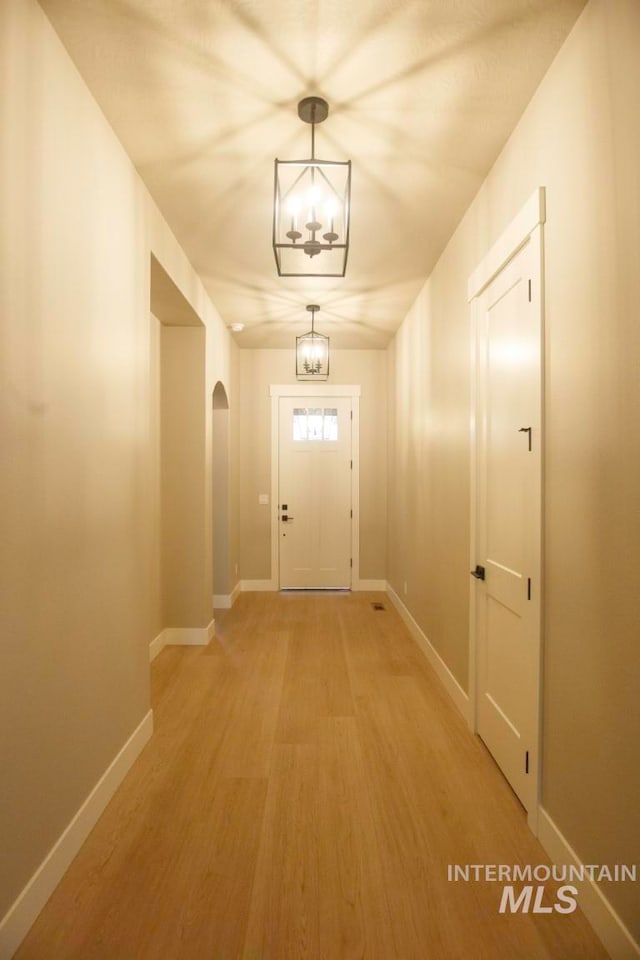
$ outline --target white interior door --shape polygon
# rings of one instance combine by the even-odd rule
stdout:
[[[481,293],[476,304],[477,395],[476,410],[476,557],[475,610],[477,671],[476,704],[477,730],[528,811],[537,804],[540,657],[541,451],[541,334],[539,248],[531,238]]]
[[[349,588],[351,584],[351,472],[352,452],[351,397],[281,397],[279,401],[279,432],[278,445],[279,467],[279,564],[281,588]]]

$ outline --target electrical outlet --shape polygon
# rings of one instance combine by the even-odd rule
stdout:
[[[259,505],[268,505],[269,503],[269,494],[264,493],[260,494],[259,493],[258,501]]]

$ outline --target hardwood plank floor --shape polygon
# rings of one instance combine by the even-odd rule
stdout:
[[[579,911],[570,915],[498,914],[502,884],[447,882],[447,864],[536,864],[549,862],[527,827],[524,812],[480,741],[471,735],[388,600],[384,612],[374,612],[370,602],[380,594],[322,595],[242,594],[233,609],[217,616],[217,636],[207,648],[166,648],[151,666],[156,733],[120,788],[16,955],[16,960],[353,960],[602,960],[608,957]]]

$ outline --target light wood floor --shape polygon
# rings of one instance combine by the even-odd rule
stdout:
[[[284,595],[242,594],[233,610],[217,617],[218,634],[208,648],[166,648],[152,665],[156,733],[126,779],[17,954],[18,960],[234,960],[353,960],[602,960],[607,956],[582,915],[499,915],[500,883],[448,883],[447,863],[535,864],[549,862],[526,825],[525,814],[480,741],[471,736],[392,607],[383,595]],[[385,601],[385,612],[373,612],[372,599]]]

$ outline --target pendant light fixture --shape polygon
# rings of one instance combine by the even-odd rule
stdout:
[[[298,115],[302,121],[311,125],[311,155],[308,159],[285,161],[275,160],[273,248],[279,276],[345,276],[349,243],[351,161],[321,161],[315,157],[315,127],[327,118],[329,110],[327,102],[320,97],[312,96],[299,101]]]
[[[315,331],[314,323],[315,319],[315,313],[321,308],[316,304],[307,306],[306,310],[312,314],[312,321],[311,330],[302,336],[296,338],[296,379],[303,381],[318,381],[327,380],[329,373],[329,337]]]

